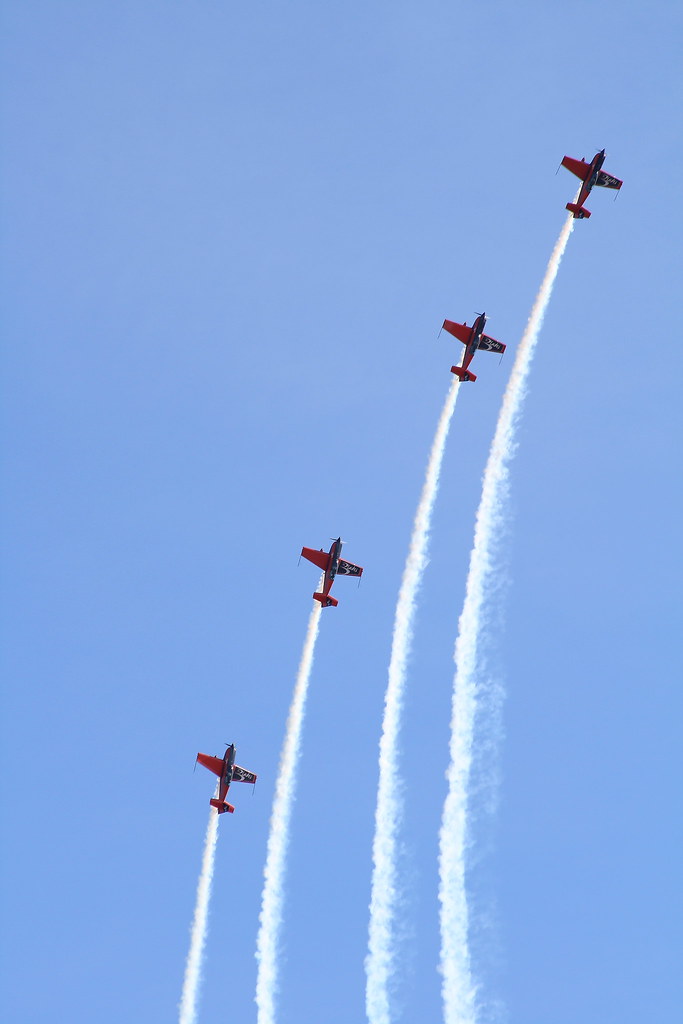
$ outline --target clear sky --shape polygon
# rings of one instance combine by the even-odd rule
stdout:
[[[390,2],[228,4],[224,0],[5,1],[2,17],[2,158],[3,716],[3,1019],[17,1024],[173,1021],[180,990],[213,777],[192,767],[197,750],[219,754],[234,739],[240,764],[260,774],[256,790],[235,793],[236,814],[221,821],[200,1021],[254,1021],[254,952],[269,813],[284,724],[317,574],[297,553],[342,533],[347,558],[366,567],[362,583],[337,582],[338,608],[323,612],[292,828],[280,1024],[347,1024],[364,1020],[364,970],[379,731],[396,595],[431,438],[460,346],[438,331],[441,321],[490,314],[489,332],[514,351],[577,182],[557,164],[607,148],[606,169],[626,182],[618,198],[596,189],[570,241],[537,351],[514,470],[505,591],[494,617],[491,656],[507,689],[498,816],[481,834],[471,877],[477,974],[508,1024],[673,1021],[682,1006],[680,540],[681,333],[681,12],[678,3]],[[481,354],[455,411],[418,622],[405,725],[407,879],[400,1021],[439,1022],[437,832],[445,790],[452,655],[483,468],[511,361]]]

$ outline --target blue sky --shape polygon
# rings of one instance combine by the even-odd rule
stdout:
[[[504,595],[494,617],[492,657],[507,690],[499,814],[483,829],[471,894],[479,915],[477,972],[510,1023],[673,1020],[681,1005],[680,626],[680,190],[679,5],[400,2],[367,4],[85,3],[5,3],[3,13],[2,397],[3,439],[3,1017],[19,1024],[173,1020],[179,995],[212,778],[191,768],[196,753],[236,741],[239,762],[260,774],[255,794],[236,794],[236,814],[221,823],[200,1020],[254,1020],[254,948],[270,806],[284,722],[317,574],[297,554],[342,533],[348,558],[366,567],[361,588],[338,582],[339,608],[324,613],[312,682],[291,848],[280,1021],[343,1023],[364,1019],[364,973],[378,738],[396,594],[429,446],[457,350],[438,326],[487,310],[491,334],[515,349],[576,182],[558,162],[607,148],[606,169],[626,181],[617,201],[596,191],[570,241],[536,355],[514,471]],[[435,844],[445,785],[453,647],[484,463],[511,360],[482,357],[455,412],[418,623],[406,719],[406,937],[399,1000],[403,1020],[440,1020]]]

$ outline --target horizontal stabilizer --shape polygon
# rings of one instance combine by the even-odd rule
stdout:
[[[257,775],[237,765],[233,765],[233,771],[232,782],[242,782],[254,784],[257,779]]]
[[[332,606],[335,607],[338,605],[338,600],[328,595],[318,592],[313,594],[313,599],[319,601],[323,608]]]
[[[322,550],[312,549],[306,547],[302,547],[301,556],[305,558],[317,566],[324,572],[328,570],[330,563],[330,554]]]
[[[463,369],[463,367],[451,366],[451,372],[458,376],[461,382],[472,381],[472,382],[476,380],[477,376],[469,370]]]
[[[234,806],[224,801],[221,801],[217,799],[210,799],[210,805],[216,808],[219,814],[226,813],[224,812],[234,813]]]
[[[223,760],[217,757],[210,756],[202,753],[198,753],[196,761],[219,777],[222,775],[223,765]]]
[[[472,332],[472,328],[467,326],[467,324],[462,324],[448,320],[444,320],[442,328],[462,342],[462,343],[467,344],[470,339]]]
[[[565,208],[572,213],[575,219],[583,219],[591,217],[591,212],[584,207],[582,207],[574,203],[568,203]]]

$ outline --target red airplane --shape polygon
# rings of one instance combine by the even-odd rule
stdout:
[[[576,203],[566,203],[566,209],[572,213],[575,219],[581,219],[591,217],[591,212],[582,206],[595,185],[616,190],[621,188],[623,182],[601,170],[603,164],[605,160],[605,149],[598,152],[590,163],[572,158],[565,155],[560,163],[580,179],[583,183]]]
[[[216,808],[219,814],[227,812],[233,813],[235,808],[225,800],[231,782],[243,782],[255,784],[257,775],[235,764],[236,749],[234,743],[229,745],[223,758],[198,753],[196,761],[219,777],[219,797],[210,800],[211,806]]]
[[[451,366],[451,372],[457,375],[461,382],[468,381],[474,381],[478,378],[468,368],[477,350],[490,351],[502,354],[507,346],[482,333],[487,319],[486,315],[483,313],[478,315],[471,328],[466,323],[462,324],[445,320],[442,328],[464,343],[466,347],[461,366]]]
[[[303,547],[301,555],[324,571],[325,577],[322,592],[313,593],[313,598],[321,603],[323,608],[338,605],[338,601],[329,594],[336,575],[346,575],[360,577],[363,572],[363,568],[341,559],[340,555],[343,542],[338,537],[331,546],[329,553],[325,553],[322,549],[318,550]]]

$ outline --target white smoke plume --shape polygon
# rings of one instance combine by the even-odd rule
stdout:
[[[493,581],[496,536],[503,530],[509,487],[510,462],[515,452],[515,438],[533,355],[558,270],[574,224],[573,218],[569,217],[560,233],[518,349],[500,412],[483,479],[482,493],[477,514],[463,609],[459,621],[454,656],[456,667],[452,703],[450,763],[447,773],[448,791],[443,810],[440,834],[439,885],[441,938],[440,965],[445,1024],[474,1024],[477,1017],[477,988],[473,979],[469,946],[469,919],[465,878],[472,757],[475,719],[484,712],[486,696],[478,679],[483,626],[482,611]]]
[[[390,986],[395,970],[395,923],[398,897],[397,872],[397,840],[402,818],[402,781],[399,768],[399,735],[403,708],[407,666],[411,651],[417,596],[428,560],[427,553],[433,508],[437,494],[444,451],[460,385],[459,380],[454,377],[438,422],[415,519],[396,608],[379,754],[379,781],[376,807],[368,950],[366,961],[366,1013],[371,1024],[390,1024]]]
[[[257,1018],[258,1024],[275,1024],[275,1005],[278,988],[278,947],[283,914],[286,857],[289,844],[291,815],[296,792],[296,781],[307,695],[322,606],[315,600],[310,617],[288,716],[270,823],[256,954],[258,965],[256,990]]]
[[[197,1016],[197,1006],[203,957],[208,927],[208,913],[215,859],[215,854],[218,830],[218,815],[216,810],[211,806],[197,891],[196,902],[191,932],[191,937],[179,1010],[179,1024],[195,1024]]]

